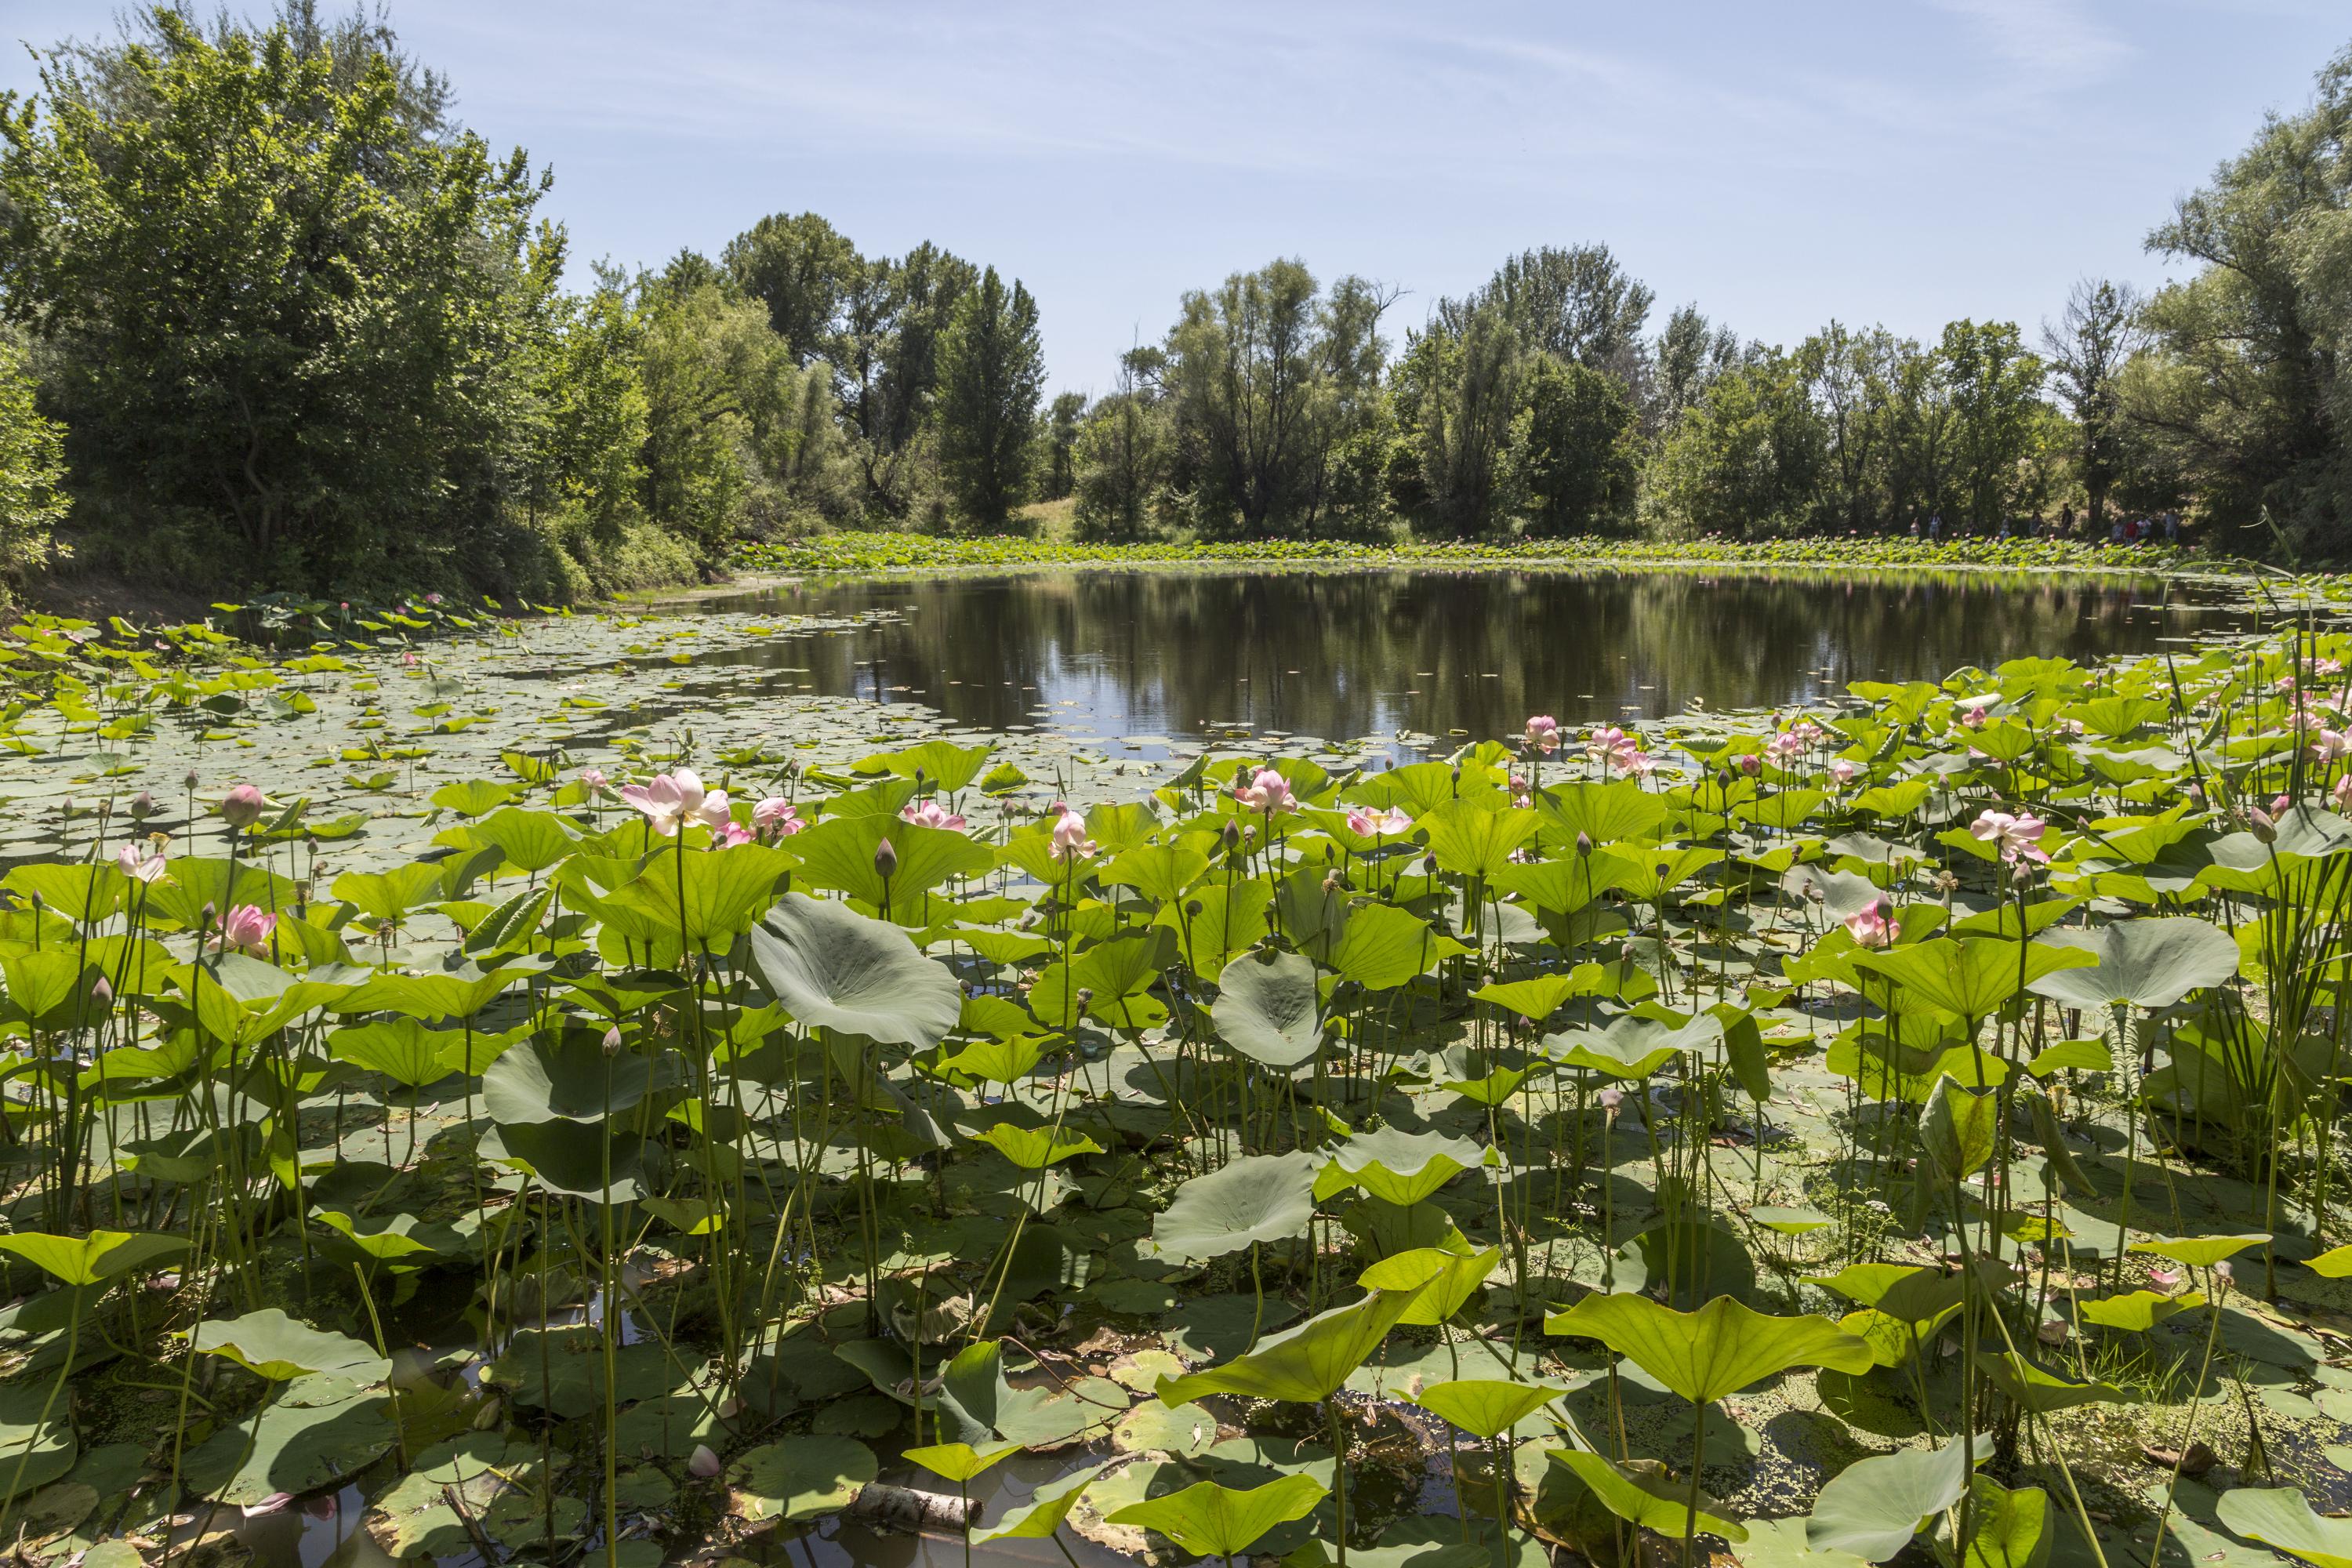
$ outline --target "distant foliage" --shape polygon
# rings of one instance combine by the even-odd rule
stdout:
[[[33,381],[26,372],[22,352],[0,339],[0,584],[12,586],[47,560],[53,549],[52,530],[69,507],[64,489],[63,429],[41,416],[35,406]]]

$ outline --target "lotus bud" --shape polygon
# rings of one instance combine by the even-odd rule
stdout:
[[[60,815],[65,818],[69,819],[75,815],[75,803],[72,797],[68,795],[60,802]]]
[[[91,989],[92,999],[101,1006],[110,1005],[113,998],[112,987],[102,974],[95,980]]]
[[[142,790],[131,800],[129,809],[134,818],[143,818],[153,814],[157,808],[151,793]]]
[[[2250,807],[2248,813],[2252,832],[2258,841],[2267,844],[2274,842],[2277,837],[2275,825],[2270,815],[2258,807]]]
[[[603,1037],[602,1045],[604,1054],[611,1056],[618,1053],[622,1049],[623,1040],[620,1029],[615,1025],[609,1027]]]
[[[1761,764],[1760,758],[1751,752],[1740,756],[1738,760],[1738,770],[1745,775],[1752,778],[1759,774]]]
[[[200,780],[198,773],[193,767],[184,774],[184,784],[188,791],[193,791],[199,786]]]
[[[887,837],[878,841],[874,853],[874,865],[877,874],[886,881],[895,876],[898,868],[898,856]]]
[[[265,800],[263,794],[257,786],[247,783],[236,785],[223,798],[218,808],[219,814],[232,828],[242,829],[252,826],[258,821],[264,811]]]
[[[1202,900],[1196,899],[1186,901],[1185,909],[1188,917],[1198,917],[1202,913],[1204,906]]]
[[[1423,857],[1422,868],[1424,876],[1433,878],[1437,876],[1439,868],[1435,856],[1432,853]]]
[[[688,1471],[697,1478],[707,1479],[716,1478],[720,1474],[722,1467],[718,1456],[706,1445],[698,1444],[688,1463]]]
[[[919,794],[924,786],[928,778],[927,770],[921,766],[917,766],[913,777],[913,781]]]
[[[1223,826],[1222,836],[1224,847],[1229,854],[1235,849],[1240,841],[1240,832],[1237,825],[1229,818]]]
[[[1580,830],[1576,837],[1575,845],[1576,851],[1580,858],[1589,858],[1594,850],[1594,845],[1588,832]]]

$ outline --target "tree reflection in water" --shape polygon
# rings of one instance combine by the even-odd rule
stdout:
[[[1207,572],[1144,569],[807,582],[705,601],[700,607],[839,616],[882,608],[899,618],[850,636],[782,638],[723,658],[807,671],[817,692],[922,703],[975,729],[1046,723],[1076,735],[1177,737],[1223,723],[1328,738],[1461,731],[1475,738],[1511,735],[1530,711],[1552,711],[1567,722],[1670,715],[1698,700],[1714,709],[1816,702],[1858,679],[1938,679],[1958,668],[2026,656],[2096,657],[2149,651],[2165,638],[2241,627],[2215,594],[2127,578],[1962,573],[1381,571]]]

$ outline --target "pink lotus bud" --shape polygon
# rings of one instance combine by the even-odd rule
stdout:
[[[243,829],[250,826],[259,820],[265,809],[266,800],[262,792],[249,782],[234,786],[223,798],[218,806],[219,815],[234,828]]]

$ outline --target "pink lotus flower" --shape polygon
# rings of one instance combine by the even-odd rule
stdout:
[[[266,807],[266,798],[257,786],[246,783],[233,787],[223,798],[218,808],[220,816],[234,828],[242,829],[250,826],[259,820]]]
[[[608,776],[600,769],[590,767],[582,769],[578,775],[578,782],[593,796],[602,796],[609,792],[610,783]]]
[[[1360,807],[1347,813],[1346,822],[1350,831],[1360,837],[1374,838],[1410,832],[1413,825],[1411,816],[1391,808],[1368,809]]]
[[[2313,757],[2321,763],[2330,763],[2340,761],[2352,753],[2352,734],[2322,728],[2311,747]]]
[[[2040,846],[2048,826],[2041,819],[2030,814],[2015,816],[1987,809],[1970,826],[1970,834],[1980,841],[1998,845],[2003,861],[2013,865],[2021,858],[2045,864],[2050,857]]]
[[[1987,721],[1987,714],[1982,707],[1969,707],[1961,710],[1958,716],[1960,723],[1965,727],[1973,730],[1982,729]]]
[[[1087,836],[1087,826],[1084,817],[1066,805],[1060,807],[1060,813],[1051,831],[1050,854],[1057,860],[1073,861],[1092,856],[1097,848],[1096,842]]]
[[[1789,731],[1806,745],[1819,744],[1825,737],[1825,732],[1820,725],[1808,719],[1800,719],[1791,725]]]
[[[1630,742],[1609,754],[1608,761],[1609,766],[1637,777],[1647,776],[1654,770],[1654,761],[1636,745]]]
[[[1278,810],[1295,809],[1297,803],[1287,780],[1277,772],[1270,768],[1257,770],[1249,785],[1237,787],[1233,792],[1235,799],[1252,810],[1262,811],[1269,816]]]
[[[798,818],[794,804],[782,797],[766,797],[755,804],[751,815],[753,827],[760,837],[766,838],[779,838],[792,836],[803,830],[808,825]]]
[[[116,861],[124,875],[138,882],[152,885],[163,879],[166,872],[166,858],[161,847],[134,842],[125,844],[117,851]]]
[[[2178,1287],[2182,1281],[2182,1272],[2176,1268],[2158,1268],[2151,1270],[2148,1277],[2151,1283],[2162,1289],[2168,1291]]]
[[[1526,746],[1540,754],[1549,754],[1559,749],[1562,740],[1560,727],[1556,719],[1549,715],[1531,716],[1526,722],[1524,736]]]
[[[1777,763],[1784,764],[1802,753],[1807,748],[1807,742],[1792,731],[1782,731],[1772,738],[1767,744],[1767,752]]]
[[[242,905],[232,909],[222,924],[218,941],[222,952],[236,951],[264,957],[276,929],[277,916],[257,906]]]
[[[625,786],[620,793],[624,801],[641,812],[656,833],[664,837],[677,836],[684,823],[700,808],[707,794],[698,774],[683,767],[668,773],[657,774],[647,784]]]
[[[715,833],[732,826],[731,804],[725,790],[709,791],[687,814],[690,819],[700,822]]]
[[[1850,784],[1860,773],[1860,765],[1848,757],[1832,758],[1828,766],[1828,772],[1834,782],[1841,786]]]
[[[712,848],[729,848],[753,842],[753,834],[741,825],[730,819],[712,829]]]
[[[1586,751],[1590,757],[1600,759],[1624,749],[1633,743],[1623,731],[1614,725],[1591,731],[1586,739]]]
[[[2274,819],[2286,815],[2293,805],[2292,798],[2284,793],[2275,796],[2271,804],[2270,810],[2271,815]]]
[[[693,1476],[706,1479],[717,1478],[724,1468],[715,1452],[707,1446],[698,1444],[690,1456],[688,1468]]]
[[[1738,772],[1748,777],[1755,777],[1760,773],[1761,760],[1754,753],[1743,753],[1736,759]]]
[[[2330,792],[2332,802],[2339,811],[2352,812],[2352,773],[2347,773],[2336,780]]]
[[[1899,934],[1899,925],[1892,918],[1892,906],[1883,898],[1844,920],[1843,924],[1856,945],[1867,949],[1880,949],[1888,946]]]
[[[967,819],[961,815],[951,814],[934,800],[908,803],[898,814],[901,819],[912,824],[928,827],[961,831],[967,827]]]

